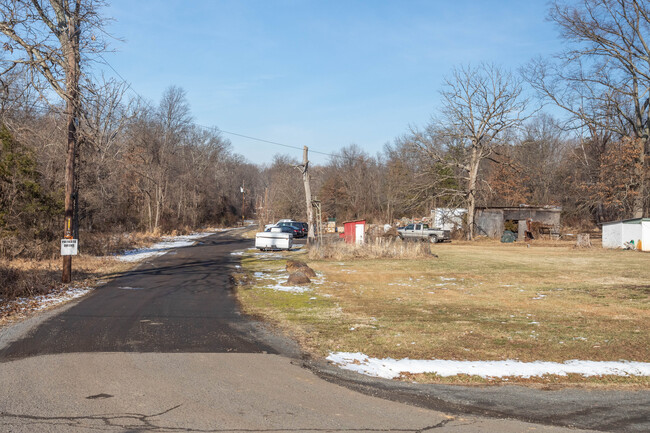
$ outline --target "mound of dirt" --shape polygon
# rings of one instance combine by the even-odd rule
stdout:
[[[293,260],[288,260],[285,267],[287,271],[291,274],[298,272],[301,272],[308,277],[312,278],[316,277],[316,272],[305,263],[301,261]]]
[[[299,270],[290,274],[287,283],[289,285],[302,285],[311,283],[310,279],[303,271]]]

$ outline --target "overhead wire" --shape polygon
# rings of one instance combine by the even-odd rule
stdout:
[[[192,122],[193,126],[212,132],[216,132],[238,137],[254,141],[297,150],[303,150],[303,147],[288,144],[256,137],[222,129],[215,126],[207,126]],[[101,63],[105,65],[112,70],[127,87],[140,101],[147,102],[147,100],[133,87],[131,83],[110,64],[101,54],[97,54],[102,61]],[[332,158],[339,158],[355,160],[363,160],[363,157],[354,157],[325,152],[314,149],[308,146],[309,152],[313,154],[323,155]],[[63,109],[59,109],[56,105],[37,103],[31,103],[32,107],[37,107],[47,111],[53,111],[61,114],[66,111]]]
[[[211,127],[192,122],[196,126],[211,131],[217,131],[226,134],[273,145],[299,150],[303,150],[303,147],[281,143],[280,142],[264,139],[230,131],[227,131],[217,127]],[[102,59],[103,63],[107,66],[127,85],[127,89],[132,91],[141,101],[146,101],[146,99],[140,95],[124,77],[100,54],[97,56]],[[309,148],[309,152],[326,156],[333,158],[339,158],[342,156],[334,154],[316,150]]]

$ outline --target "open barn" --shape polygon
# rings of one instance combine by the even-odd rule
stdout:
[[[561,207],[549,206],[540,207],[530,206],[519,206],[515,207],[485,207],[477,208],[475,212],[476,234],[494,238],[498,238],[503,234],[504,230],[509,230],[518,234],[518,239],[523,240],[527,237],[548,236],[554,238],[558,237],[560,232],[560,227]]]

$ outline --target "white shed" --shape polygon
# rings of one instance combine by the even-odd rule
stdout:
[[[436,208],[431,210],[431,219],[434,227],[443,229],[444,230],[456,230],[462,228],[464,219],[468,209],[460,208]]]
[[[638,218],[619,221],[603,223],[602,230],[602,246],[605,248],[623,248],[625,245],[633,242],[635,248],[644,251],[650,251],[650,218]]]

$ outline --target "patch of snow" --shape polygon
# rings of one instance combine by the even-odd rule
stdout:
[[[215,232],[204,232],[202,233],[196,233],[188,235],[169,237],[164,237],[162,242],[157,243],[147,248],[136,249],[127,251],[120,255],[115,256],[118,260],[126,262],[136,262],[148,258],[160,256],[168,252],[173,249],[194,245],[198,239],[208,236]]]
[[[143,288],[137,287],[123,286],[125,287],[119,287],[119,289],[124,290],[143,290]]]
[[[298,293],[303,293],[313,290],[308,286],[290,286],[286,285],[288,279],[281,275],[264,274],[260,272],[256,272],[255,274],[258,278],[257,274],[262,274],[265,279],[273,281],[271,284],[266,284],[262,285],[263,288],[268,289],[285,292]]]
[[[440,280],[445,281],[456,281],[456,278],[450,278],[442,277],[441,275]]]
[[[265,260],[282,258],[282,256],[276,253],[262,252],[257,252],[253,254]]]
[[[280,283],[273,285],[269,286],[265,286],[265,288],[274,290],[278,291],[296,293],[304,293],[312,290],[310,289],[312,288],[305,286],[286,286],[281,283]]]
[[[625,361],[599,361],[569,360],[562,363],[540,361],[528,362],[522,362],[514,360],[496,361],[464,361],[442,360],[412,360],[407,358],[398,360],[387,358],[383,359],[371,358],[362,353],[336,352],[329,355],[326,359],[344,369],[371,376],[391,379],[399,377],[403,373],[419,374],[424,373],[433,373],[445,377],[463,374],[479,376],[485,378],[495,378],[513,376],[527,378],[546,375],[547,374],[565,376],[569,374],[579,374],[585,376],[614,375],[621,376],[650,376],[650,363]]]
[[[30,311],[40,311],[69,301],[85,295],[91,291],[91,288],[83,287],[72,287],[66,288],[55,290],[45,295],[40,295],[29,298],[26,297],[18,298],[8,302],[0,307],[0,315],[6,312],[13,312],[24,313]]]

